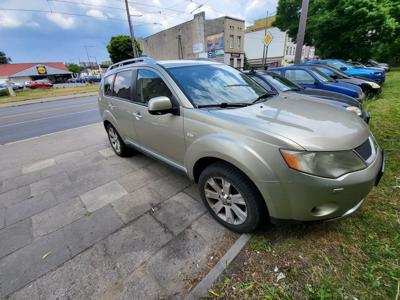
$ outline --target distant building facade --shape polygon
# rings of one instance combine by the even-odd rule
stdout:
[[[22,63],[0,64],[0,83],[3,83],[9,80],[14,82],[23,83],[27,81],[42,79],[48,79],[53,82],[61,81],[65,79],[70,78],[72,74],[66,67],[63,62],[47,62],[43,63]]]
[[[225,63],[237,68],[243,68],[244,62],[244,36],[245,24],[243,20],[232,18],[227,16],[209,20],[205,20],[205,12],[194,15],[193,20],[180,24],[139,40],[144,54],[158,60],[179,59],[209,59]]]
[[[245,35],[245,52],[248,62],[252,67],[259,68],[263,67],[264,47],[264,39],[266,31],[272,35],[272,40],[269,45],[266,54],[266,65],[272,67],[286,65],[292,63],[294,60],[296,45],[288,35],[287,33],[282,31],[276,27],[272,27],[272,25],[275,20],[275,16],[267,18],[261,19],[255,21],[254,25],[247,27]],[[304,45],[303,48],[302,59],[308,60],[309,59],[313,59],[315,55],[315,49],[316,48]]]

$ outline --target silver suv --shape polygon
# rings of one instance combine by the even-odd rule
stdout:
[[[243,73],[223,64],[204,61],[157,61],[145,57],[126,61],[110,66],[101,83],[99,97],[100,112],[111,144],[117,155],[128,156],[136,149],[186,173],[198,186],[204,203],[213,217],[228,228],[238,232],[251,232],[267,217],[273,222],[286,221],[315,221],[339,218],[351,214],[360,207],[365,197],[383,174],[384,157],[367,125],[352,113],[325,104],[303,99],[301,95],[279,95],[262,87]]]

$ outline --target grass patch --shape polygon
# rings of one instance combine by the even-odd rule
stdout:
[[[396,68],[389,72],[381,95],[366,101],[364,107],[372,114],[370,128],[382,148],[386,149],[386,170],[378,188],[373,189],[359,211],[349,218],[336,222],[320,224],[279,227],[268,226],[257,233],[221,277],[212,289],[213,293],[209,297],[224,299],[397,299],[400,279],[400,68]],[[283,280],[279,274],[285,274]]]
[[[16,97],[6,96],[0,96],[0,103],[4,103],[17,102],[51,97],[71,95],[84,93],[97,92],[98,90],[98,85],[92,84],[94,85],[88,85],[76,87],[60,88],[36,89],[29,89],[18,91]]]

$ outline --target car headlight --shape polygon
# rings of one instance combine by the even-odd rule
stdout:
[[[347,111],[355,113],[357,116],[361,116],[362,114],[362,112],[360,108],[353,106],[348,106],[350,107],[346,107],[346,109]]]
[[[322,152],[315,152],[291,150],[280,149],[281,153],[288,166],[293,169],[302,172],[322,177],[333,178],[337,178],[345,174],[366,168],[366,165],[357,154],[350,150],[348,151]]]
[[[380,76],[383,75],[382,72],[374,72],[374,75]]]
[[[379,89],[380,87],[380,85],[374,82],[368,82],[368,83],[371,87],[375,89]]]

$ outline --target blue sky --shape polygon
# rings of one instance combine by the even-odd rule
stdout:
[[[95,60],[99,62],[109,60],[106,46],[112,35],[129,34],[123,0],[0,0],[0,50],[5,52],[15,62],[47,62],[52,61],[75,62],[88,60],[85,46],[87,46],[91,62]],[[191,12],[202,4],[195,12],[205,11],[207,19],[227,15],[243,19],[250,25],[255,19],[264,17],[268,11],[275,12],[278,0],[144,0],[129,0],[132,18],[136,37],[146,36],[183,22],[192,18]],[[42,10],[47,12],[20,11],[25,10]],[[56,12],[62,12],[67,14],[60,14]]]

